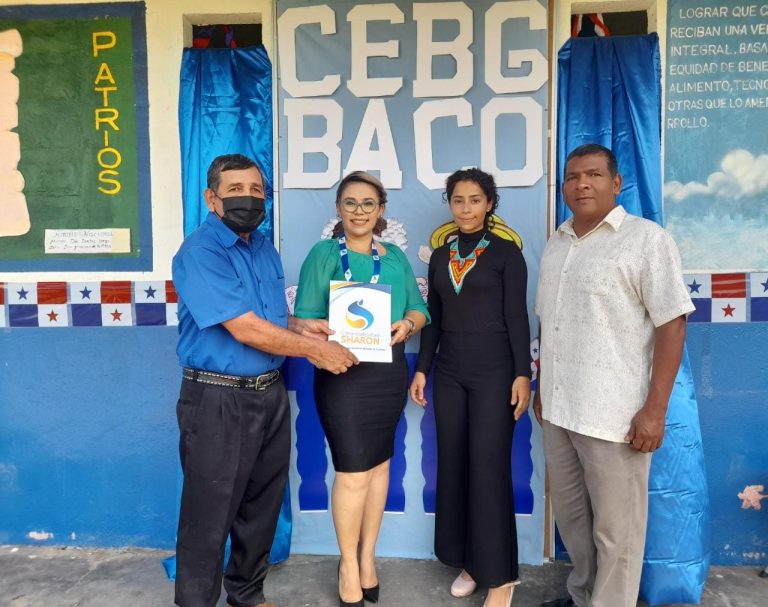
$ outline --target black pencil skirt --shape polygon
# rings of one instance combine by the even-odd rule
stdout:
[[[321,423],[330,446],[334,467],[337,472],[360,472],[368,470],[391,458],[394,450],[394,434],[406,401],[408,385],[408,369],[404,352],[404,343],[393,346],[393,363],[362,362],[339,376],[316,368],[314,380],[314,395]]]

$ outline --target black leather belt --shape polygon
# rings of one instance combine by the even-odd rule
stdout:
[[[235,387],[245,389],[260,390],[264,390],[276,382],[280,377],[280,370],[276,369],[267,373],[257,376],[245,377],[228,375],[188,368],[183,368],[183,378],[198,383],[228,387]]]

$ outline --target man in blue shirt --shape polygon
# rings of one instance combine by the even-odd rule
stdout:
[[[217,157],[208,169],[205,200],[210,212],[202,226],[187,237],[173,260],[173,280],[179,296],[179,340],[177,352],[184,371],[177,411],[180,434],[180,455],[184,478],[177,542],[177,567],[175,601],[180,607],[214,607],[220,597],[224,547],[227,537],[231,538],[231,556],[223,579],[230,607],[266,607],[263,591],[269,553],[283,497],[290,457],[290,420],[289,401],[279,368],[286,356],[305,356],[318,367],[340,374],[359,361],[339,343],[326,341],[330,331],[326,321],[297,319],[288,315],[282,266],[274,246],[256,229],[265,216],[263,174],[252,160],[237,154]]]

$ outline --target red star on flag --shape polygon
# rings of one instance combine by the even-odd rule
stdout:
[[[47,315],[50,321],[55,323],[58,319],[58,315],[55,311],[51,310]]]
[[[118,322],[121,320],[122,313],[115,309],[115,311],[110,313],[112,315],[113,321]]]
[[[733,313],[736,308],[732,307],[731,307],[729,303],[725,308],[722,308],[723,311],[725,316],[729,316],[733,317]]]

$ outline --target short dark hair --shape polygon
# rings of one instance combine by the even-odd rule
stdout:
[[[491,208],[486,214],[486,221],[495,213],[500,199],[495,181],[493,175],[483,171],[478,168],[474,167],[472,168],[457,170],[448,177],[446,181],[446,188],[443,197],[449,203],[456,185],[462,181],[470,181],[476,183],[482,190],[486,197],[491,203]]]
[[[256,168],[264,182],[263,172],[255,161],[241,154],[227,154],[216,157],[211,163],[207,172],[207,187],[215,191],[217,190],[220,183],[222,172],[233,170],[246,170],[250,168]]]
[[[610,149],[598,144],[588,143],[577,147],[568,154],[565,165],[564,170],[572,158],[581,157],[591,155],[600,155],[605,157],[611,178],[618,176],[618,164],[615,155]]]
[[[345,176],[340,182],[336,191],[336,205],[340,204],[344,189],[351,183],[363,183],[371,186],[376,190],[380,205],[386,205],[387,201],[387,193],[382,183],[379,179],[367,172],[363,171],[355,171]],[[377,221],[372,232],[377,236],[381,236],[381,234],[387,227],[387,221],[381,216]],[[332,238],[338,238],[343,230],[343,226],[342,221],[338,221],[334,227],[332,233]]]

